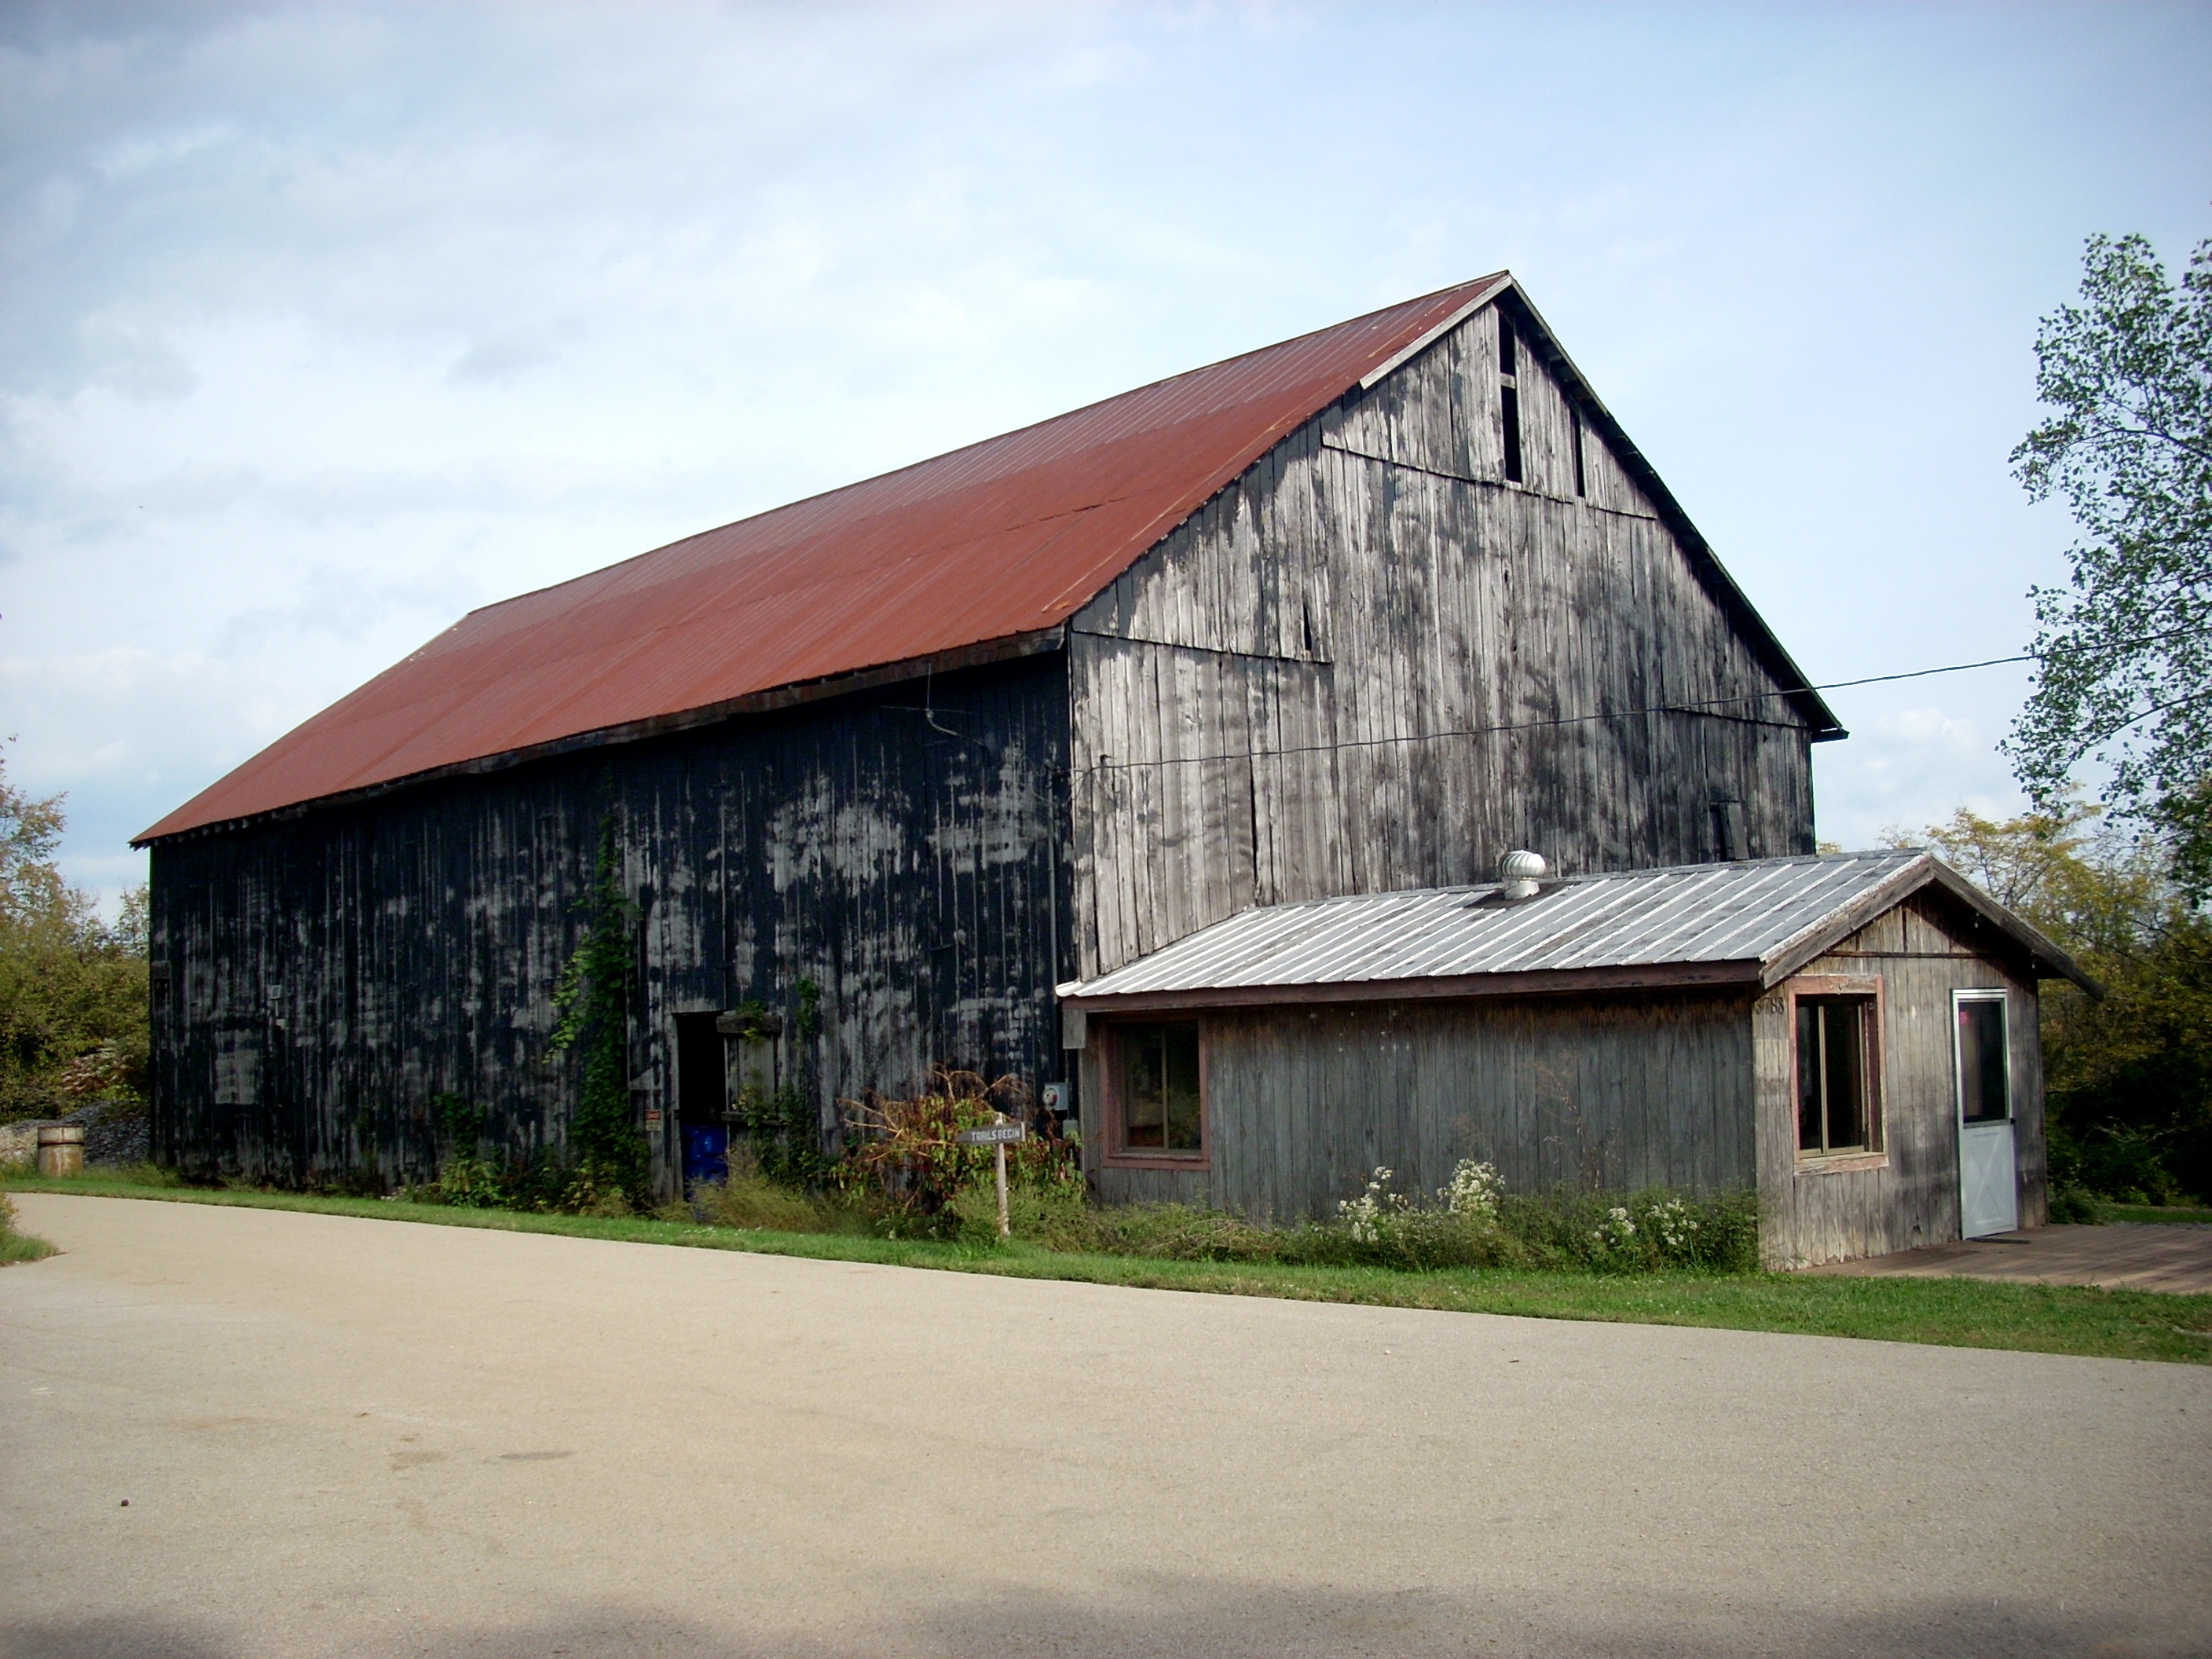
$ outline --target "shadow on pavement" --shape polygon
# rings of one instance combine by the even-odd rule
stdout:
[[[991,1656],[1066,1656],[1067,1659],[1278,1659],[1283,1656],[1589,1656],[1595,1659],[1672,1659],[1675,1656],[1764,1654],[1788,1659],[1968,1659],[2185,1655],[2204,1652],[2203,1630],[1951,1600],[1827,1616],[1797,1608],[1781,1614],[1746,1607],[1654,1607],[1642,1596],[1614,1611],[1596,1601],[1575,1616],[1500,1602],[1471,1605],[1437,1594],[1274,1589],[1166,1578],[1151,1584],[1158,1600],[1132,1610],[1128,1589],[1103,1607],[1011,1587],[1006,1596],[921,1611],[909,1621],[881,1619],[838,1637],[716,1630],[637,1608],[605,1606],[496,1628],[419,1625],[397,1629],[331,1628],[310,1652],[420,1654],[463,1659],[988,1659]],[[282,1650],[246,1630],[222,1635],[170,1622],[103,1619],[0,1626],[0,1656],[11,1659],[223,1659]]]
[[[0,1659],[225,1659],[239,1650],[221,1635],[202,1628],[167,1621],[101,1616],[79,1621],[0,1622]]]

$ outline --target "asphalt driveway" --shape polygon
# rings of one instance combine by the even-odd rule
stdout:
[[[2212,1652],[2212,1368],[1208,1297],[183,1205],[26,1194],[22,1219],[68,1254],[0,1273],[0,1652],[11,1656],[424,1655],[857,1655],[2168,1654]]]

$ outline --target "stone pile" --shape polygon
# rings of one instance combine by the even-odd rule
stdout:
[[[128,1165],[146,1161],[150,1155],[149,1121],[143,1107],[134,1103],[94,1102],[60,1117],[27,1120],[0,1125],[0,1163],[28,1163],[36,1159],[38,1129],[56,1124],[83,1127],[86,1165]]]

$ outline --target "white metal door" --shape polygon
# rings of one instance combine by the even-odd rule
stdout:
[[[1961,1124],[1960,1144],[1962,1235],[1969,1238],[2012,1231],[2017,1226],[2014,1126],[2008,1121],[1992,1124]]]
[[[2002,989],[1954,991],[1954,1050],[1962,1236],[1969,1238],[2014,1230],[2018,1224],[2015,1130],[2012,1110],[2008,1020],[2006,994]]]

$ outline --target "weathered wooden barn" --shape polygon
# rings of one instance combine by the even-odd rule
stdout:
[[[1418,299],[714,531],[478,611],[291,732],[151,828],[156,1146],[183,1164],[289,1181],[421,1175],[434,1156],[427,1103],[444,1091],[477,1103],[514,1150],[559,1143],[576,1086],[576,1059],[552,1050],[552,988],[577,943],[594,853],[611,821],[637,910],[632,1087],[664,1189],[680,1179],[687,1133],[718,1121],[740,1060],[803,1089],[829,1128],[839,1097],[906,1085],[939,1060],[1045,1081],[1063,1068],[1055,981],[1093,979],[1252,907],[1477,880],[1509,847],[1538,847],[1570,873],[1811,853],[1810,744],[1844,733],[1509,275]],[[722,1038],[714,1015],[753,1002],[784,1016],[767,1048]]]
[[[1097,1188],[1115,1200],[1178,1200],[1297,1219],[1323,1215],[1385,1165],[1413,1192],[1435,1191],[1462,1157],[1492,1162],[1511,1190],[1558,1185],[1760,1194],[1763,1256],[1778,1267],[1880,1254],[2043,1223],[2047,1214],[2038,981],[2063,975],[2095,988],[2063,951],[1929,854],[1905,851],[1778,859],[1568,878],[1516,899],[1499,883],[1319,900],[1248,910],[1119,969],[1060,989],[1081,1063],[1086,1147]]]

